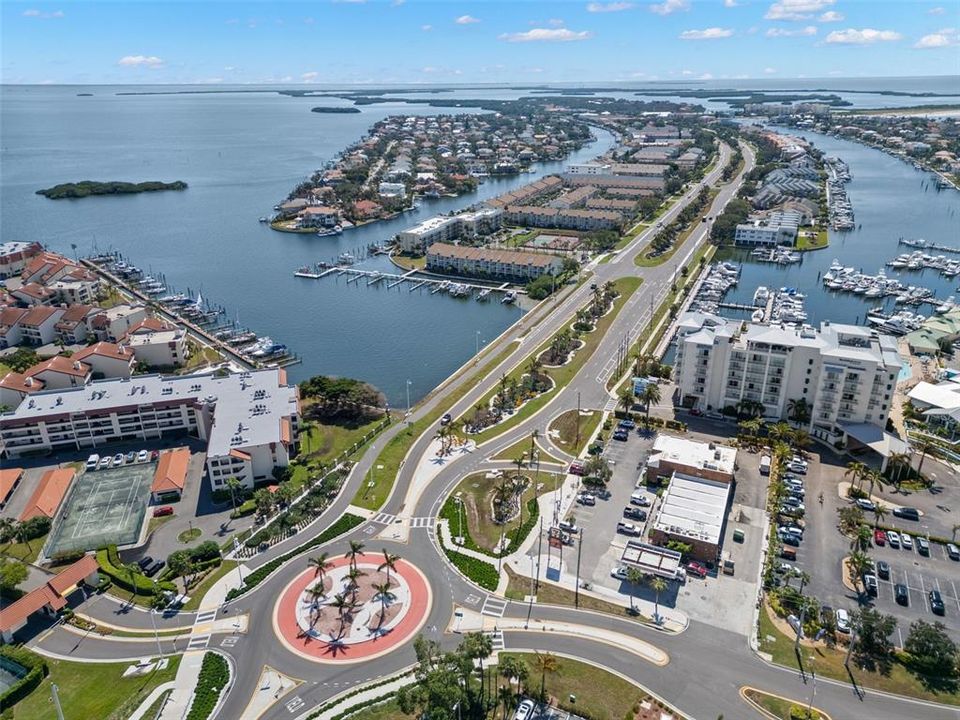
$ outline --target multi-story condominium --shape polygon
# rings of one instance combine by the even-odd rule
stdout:
[[[895,339],[864,327],[823,322],[819,330],[807,325],[800,327],[746,323],[690,311],[679,322],[674,374],[683,405],[718,411],[731,408],[753,410],[767,418],[792,419],[791,410],[802,400],[808,409],[807,428],[816,436],[833,441],[844,432],[843,426],[866,424],[884,428],[891,408],[901,364]]]
[[[779,212],[749,218],[747,223],[743,223],[736,226],[735,239],[736,245],[794,245],[797,237],[801,217],[799,213],[791,212]]]
[[[428,219],[398,234],[398,242],[402,252],[425,252],[433,243],[454,241],[462,237],[473,238],[489,234],[499,229],[502,225],[503,211],[498,208],[483,208],[476,211],[468,212],[453,216],[439,216]]]
[[[0,414],[0,457],[14,457],[41,452],[74,451],[123,440],[148,440],[170,435],[187,435],[207,442],[206,464],[213,488],[224,487],[228,477],[235,477],[246,487],[270,478],[275,467],[286,467],[297,450],[300,411],[297,386],[287,384],[285,371],[275,368],[218,377],[214,374],[177,376],[152,375],[101,381],[73,389],[48,390],[27,394],[14,411]]]
[[[44,252],[40,243],[12,241],[0,243],[0,279],[5,279],[18,275],[23,271],[30,259]]]
[[[135,353],[136,363],[144,363],[148,368],[167,369],[184,365],[188,358],[188,347],[185,330],[181,327],[169,324],[159,318],[151,317],[134,326],[125,336],[122,343]]]
[[[93,328],[98,339],[113,342],[117,342],[133,327],[140,323],[148,317],[148,312],[146,306],[139,304],[121,304],[103,310],[93,321]]]
[[[589,163],[571,164],[567,165],[565,169],[567,173],[581,175],[606,175],[611,173],[611,168],[610,164],[598,163]]]
[[[563,185],[575,187],[585,185],[594,185],[602,188],[613,187],[642,188],[659,191],[665,187],[665,180],[661,177],[648,177],[606,174],[608,175],[588,175],[567,174],[563,176]]]
[[[525,281],[534,279],[544,274],[557,274],[561,269],[563,260],[556,255],[484,248],[474,248],[440,243],[436,243],[427,250],[427,270],[446,272],[461,275],[511,279]]]
[[[504,220],[511,223],[533,227],[538,227],[577,230],[586,231],[619,228],[624,219],[621,213],[604,210],[562,209],[534,206],[508,206],[504,214]]]

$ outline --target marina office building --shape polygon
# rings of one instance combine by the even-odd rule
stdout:
[[[901,363],[895,339],[869,328],[823,322],[820,327],[756,324],[688,311],[679,322],[674,376],[684,405],[719,411],[728,408],[742,408],[744,402],[756,402],[766,418],[789,419],[791,401],[805,400],[809,411],[808,430],[815,436],[830,442],[842,440],[846,436],[874,436],[885,427],[892,403]]]
[[[35,452],[95,450],[111,442],[139,440],[146,442],[169,435],[188,435],[207,442],[206,464],[214,490],[224,486],[227,478],[236,477],[245,488],[270,478],[275,467],[286,467],[297,451],[300,411],[297,387],[287,383],[285,370],[274,368],[227,375],[146,376],[98,381],[76,388],[48,390],[30,394],[11,412],[0,415],[0,457],[18,457]]]

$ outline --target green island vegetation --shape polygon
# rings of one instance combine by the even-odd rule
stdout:
[[[311,108],[311,112],[325,114],[356,114],[361,112],[357,107],[329,107],[319,106]]]
[[[512,445],[504,449],[491,459],[496,460],[502,460],[515,461],[519,458],[529,455],[531,449],[529,440],[522,438]],[[541,464],[546,464],[563,465],[562,461],[552,456],[541,447],[539,442],[536,441],[534,449]],[[547,468],[548,472],[553,468]]]
[[[622,605],[581,593],[578,598],[575,592],[550,582],[541,577],[539,585],[536,589],[537,604],[579,608],[641,622],[650,622],[650,618],[643,615],[629,605]],[[509,580],[505,596],[510,599],[522,601],[530,592],[531,587],[530,578],[518,575],[509,568],[504,568]]]
[[[548,431],[553,439],[554,444],[559,448],[574,456],[579,456],[585,447],[587,442],[598,426],[602,418],[603,413],[599,411],[578,411],[574,409],[565,412],[553,419],[548,426]],[[579,436],[579,445],[577,441]]]
[[[497,548],[503,535],[507,555],[523,541],[539,521],[539,511],[536,499],[539,495],[554,490],[547,474],[542,475],[540,490],[534,487],[534,473],[524,473],[512,469],[508,471],[475,473],[464,478],[445,501],[440,512],[440,518],[448,521],[452,538],[463,537],[463,547],[495,557],[499,555]],[[516,466],[524,467],[521,460]]]
[[[809,707],[801,702],[797,702],[751,688],[743,688],[742,694],[747,701],[779,720],[829,720],[829,716],[816,708]]]
[[[123,677],[123,673],[131,663],[90,663],[51,659],[42,660],[48,671],[46,675],[32,691],[13,705],[13,717],[17,720],[49,720],[52,704],[50,685],[56,683],[67,720],[79,720],[87,718],[99,718],[103,720],[126,720],[152,691],[157,686],[174,680],[181,660],[180,656],[170,656],[166,668],[150,670],[147,674]],[[5,701],[3,707],[8,707]]]
[[[173,190],[179,191],[187,189],[187,183],[182,181],[176,181],[169,183],[158,181],[151,181],[136,183],[117,181],[102,182],[86,180],[74,183],[64,183],[36,191],[36,194],[42,195],[50,199],[82,198],[97,195],[116,195]]]
[[[461,720],[494,720],[499,717],[510,718],[522,697],[530,697],[592,720],[645,720],[667,716],[683,718],[676,710],[664,705],[626,678],[589,663],[550,653],[526,652],[499,652],[496,664],[488,663],[492,653],[490,638],[477,633],[465,635],[458,648],[445,652],[434,642],[418,637],[414,644],[418,662],[414,672],[416,681],[405,686],[388,699],[377,698],[342,714],[356,720],[410,720],[417,717],[449,717],[450,707],[457,706]]]
[[[204,655],[193,699],[186,720],[207,720],[210,716],[218,703],[221,693],[229,682],[230,674],[229,666],[225,658],[217,653],[209,651]]]
[[[692,202],[681,210],[677,216],[672,222],[661,229],[649,243],[649,250],[636,255],[635,264],[640,267],[652,267],[662,264],[671,258],[693,232],[709,210],[710,204],[718,191],[704,187]]]

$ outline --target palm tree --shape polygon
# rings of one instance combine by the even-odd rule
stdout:
[[[232,476],[226,479],[226,484],[227,488],[230,492],[231,496],[232,509],[236,510],[236,491],[241,488],[241,484],[238,478]]]
[[[493,497],[496,519],[502,522],[505,520],[506,514],[504,510],[513,494],[513,485],[507,478],[503,478],[495,488]],[[458,528],[458,534],[463,535],[461,528]]]
[[[382,572],[385,568],[387,572],[387,583],[390,583],[390,571],[397,571],[396,563],[401,559],[399,555],[391,554],[385,549],[381,550],[385,561],[378,566],[377,571]]]
[[[649,424],[651,405],[661,402],[661,392],[659,386],[655,383],[647,383],[640,392],[640,399],[643,403],[645,407],[646,419],[646,425],[649,429]]]
[[[648,582],[650,586],[655,592],[655,611],[654,615],[655,621],[659,618],[659,594],[669,586],[664,578],[657,576],[651,576]]]
[[[296,490],[288,481],[280,484],[275,494],[278,502],[283,506],[288,506],[296,495]]]
[[[15,537],[16,521],[11,518],[3,517],[0,520],[0,536],[8,545]]]
[[[917,442],[917,447],[921,454],[919,463],[916,471],[918,478],[922,480],[922,468],[925,458],[929,451],[935,447],[931,441],[925,438],[920,438]]]
[[[887,511],[883,505],[879,503],[875,503],[873,512],[875,517],[875,526],[879,526],[880,523],[887,514]]]
[[[851,544],[851,549],[865,551],[869,546],[872,535],[870,528],[866,525],[860,525],[857,529],[853,537]]]
[[[630,611],[632,615],[637,613],[634,603],[634,588],[640,585],[643,581],[643,575],[636,567],[628,567],[626,573],[626,580],[631,584],[630,599]]]
[[[320,606],[318,601],[326,596],[323,586],[322,581],[310,586],[306,591],[310,598],[311,602],[310,614],[311,622],[311,630],[319,618],[320,612]]]
[[[479,672],[481,679],[481,694],[484,695],[485,691],[484,683],[485,685],[484,661],[492,654],[493,650],[492,640],[491,636],[478,632],[471,632],[466,637],[464,643],[467,657],[473,660],[477,660],[479,664]]]
[[[779,422],[772,425],[768,428],[768,433],[771,438],[775,440],[783,440],[792,436],[792,430],[786,422]]]
[[[870,471],[869,467],[859,461],[852,461],[847,464],[847,469],[842,477],[851,479],[851,486],[855,491],[859,489],[858,485],[866,476]]]
[[[808,421],[810,416],[809,407],[806,398],[788,399],[787,407],[789,418],[799,426]]]
[[[805,585],[810,582],[810,575],[805,571],[800,571],[797,575],[800,581],[800,586],[798,592],[802,596]]]
[[[791,441],[795,448],[802,453],[803,450],[810,445],[812,441],[809,433],[802,428],[797,428],[792,432]]]
[[[903,468],[910,468],[910,457],[908,453],[893,452],[889,458],[889,465],[897,469],[895,474],[891,469],[891,475],[894,476],[893,480],[899,491],[899,489]]]
[[[875,485],[879,487],[881,491],[884,489],[884,478],[880,472],[871,469],[866,474],[865,478],[869,483],[867,495],[871,496]]]
[[[447,454],[447,445],[450,434],[448,427],[445,425],[440,425],[436,431],[434,439],[440,441],[440,455],[442,456]]]
[[[347,589],[355,599],[359,589],[359,578],[367,575],[367,573],[354,566],[352,566],[347,574],[348,583],[347,584]]]
[[[632,407],[635,401],[635,395],[632,386],[629,385],[619,392],[618,407],[622,408],[624,413],[628,413]]]
[[[308,559],[308,567],[313,567],[315,571],[315,577],[319,576],[321,585],[328,571],[334,567],[333,563],[328,560],[329,556],[327,552],[324,552],[319,555]]]
[[[274,498],[272,493],[266,488],[260,488],[254,493],[253,498],[258,514],[265,516],[269,515],[273,508],[274,504]]]
[[[872,562],[865,552],[855,551],[846,559],[847,568],[851,574],[855,585],[860,583],[865,572],[872,567]]]
[[[373,587],[376,591],[381,603],[380,624],[382,624],[385,617],[385,613],[388,601],[395,599],[395,595],[390,590],[390,583],[388,582],[378,584],[374,584]]]
[[[343,556],[349,560],[351,568],[356,569],[357,556],[364,556],[363,548],[366,546],[362,542],[351,540],[349,543],[349,549]]]
[[[497,694],[499,700],[503,707],[503,712],[502,719],[506,720],[512,708],[514,702],[515,696],[513,689],[509,684],[500,686]]]
[[[545,685],[545,681],[547,673],[552,674],[559,672],[559,662],[556,656],[550,653],[543,653],[535,652],[534,661],[534,665],[541,673],[541,687],[540,696],[541,700],[546,700]]]

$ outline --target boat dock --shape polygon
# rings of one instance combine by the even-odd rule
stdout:
[[[449,293],[455,297],[465,297],[473,294],[478,301],[488,300],[490,294],[496,292],[506,295],[510,293],[510,283],[503,283],[497,286],[488,285],[456,279],[445,279],[438,277],[429,277],[421,275],[414,269],[401,274],[355,268],[348,265],[338,265],[324,269],[318,266],[315,272],[312,268],[303,268],[293,273],[295,277],[318,280],[332,276],[336,278],[344,277],[346,284],[359,284],[364,280],[366,286],[374,286],[384,282],[387,289],[394,289],[408,282],[410,292],[429,286],[430,294]]]
[[[918,240],[914,240],[899,238],[897,244],[905,245],[916,249],[927,250],[933,250],[943,252],[955,253],[960,254],[960,247],[950,246],[934,242],[928,242],[922,239]]]

